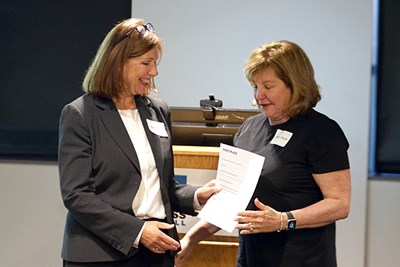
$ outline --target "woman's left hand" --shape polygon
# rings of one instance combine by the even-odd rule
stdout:
[[[266,232],[274,232],[281,228],[281,213],[268,206],[263,204],[256,198],[254,202],[256,206],[260,210],[254,211],[247,210],[238,213],[238,215],[235,219],[238,223],[236,227],[240,232],[242,234],[250,234]]]

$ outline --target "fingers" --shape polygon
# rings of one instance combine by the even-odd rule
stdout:
[[[179,249],[180,245],[177,241],[165,234],[161,229],[171,229],[175,226],[173,224],[169,224],[156,221],[147,221],[144,226],[144,227],[140,241],[143,245],[153,252],[159,254],[164,253],[169,250],[175,250]]]
[[[221,191],[221,187],[218,184],[216,180],[211,180],[205,185],[201,187],[196,191],[196,195],[198,200],[200,204],[205,204],[207,201],[212,195],[217,193]]]
[[[275,210],[259,201],[257,197],[254,201],[254,202],[256,206],[259,210],[252,211],[250,210],[243,211],[238,213],[238,216],[245,217],[252,217],[250,218],[262,217],[267,213],[271,211],[275,211]]]
[[[237,213],[237,217],[235,219],[236,221],[241,222],[249,222],[253,221],[257,218],[263,215],[261,213],[260,211],[254,211],[246,210],[248,211],[244,211]]]
[[[204,191],[210,194],[211,195],[220,191],[221,191],[222,188],[220,186],[217,180],[214,179],[210,181],[204,186],[203,187]]]
[[[235,227],[241,232],[239,233],[244,235],[251,234],[259,233],[261,229],[257,228],[259,226],[255,223],[242,223],[240,224],[239,224]]]
[[[258,210],[249,210],[243,211],[238,213],[235,219],[238,223],[236,227],[240,232],[242,234],[251,234],[265,232],[271,232],[276,230],[277,217],[279,217],[278,212],[269,206],[265,205],[256,198],[254,202]]]
[[[159,229],[163,229],[167,230],[172,229],[176,226],[174,224],[170,224],[166,223],[158,222],[157,226]]]

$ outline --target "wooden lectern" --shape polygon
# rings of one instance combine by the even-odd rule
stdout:
[[[210,238],[204,241],[200,242],[189,257],[185,262],[185,267],[230,267],[235,266],[235,262],[238,246],[238,237],[232,236],[211,236]],[[186,146],[173,146],[174,160],[174,168],[181,168],[204,169],[216,170],[218,167],[219,151],[219,147]],[[180,234],[181,238],[184,234]]]

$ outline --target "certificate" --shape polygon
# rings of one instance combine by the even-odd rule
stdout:
[[[242,149],[231,146],[225,144],[221,144],[220,149],[218,167],[216,179],[222,190],[210,198],[198,215],[198,217],[228,232],[233,232],[237,223],[234,219],[239,211],[245,210],[253,194],[259,178],[265,158],[261,156]]]

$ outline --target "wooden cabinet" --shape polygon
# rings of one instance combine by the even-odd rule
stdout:
[[[235,266],[235,262],[238,246],[238,237],[234,236],[227,236],[215,235],[206,240],[199,243],[185,263],[185,267],[230,267]],[[173,146],[174,156],[174,168],[199,169],[216,170],[218,167],[219,151],[219,147],[184,146]],[[184,236],[184,233],[179,233],[180,237]]]

